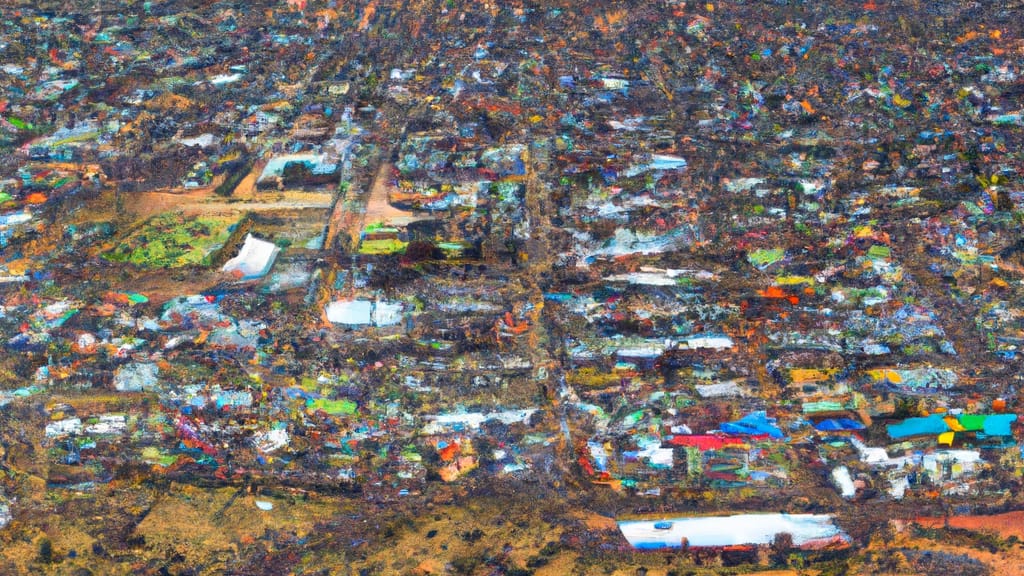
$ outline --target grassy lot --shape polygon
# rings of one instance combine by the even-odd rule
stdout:
[[[212,254],[230,237],[230,226],[237,221],[237,216],[202,216],[187,218],[180,213],[162,213],[151,218],[120,240],[117,246],[104,253],[104,258],[116,262],[125,262],[148,268],[174,268],[192,265],[209,265]]]

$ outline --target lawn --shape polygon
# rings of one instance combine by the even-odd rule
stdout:
[[[104,254],[105,259],[115,262],[125,262],[148,268],[174,268],[192,265],[207,266],[217,248],[223,245],[230,235],[232,225],[236,223],[238,217],[222,217],[202,216],[186,218],[182,213],[162,213],[151,218],[121,241],[117,246]]]
[[[405,250],[407,243],[396,239],[379,239],[375,240],[365,240],[360,244],[359,253],[367,255],[383,255],[400,253]]]

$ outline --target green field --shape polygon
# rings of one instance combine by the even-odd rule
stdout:
[[[229,238],[231,225],[236,224],[237,218],[210,217],[206,216],[187,218],[179,213],[163,213],[151,218],[121,241],[118,246],[104,253],[103,257],[110,261],[131,263],[137,266],[151,268],[174,268],[192,265],[209,266],[213,253]]]

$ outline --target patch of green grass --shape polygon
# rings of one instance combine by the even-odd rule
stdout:
[[[192,265],[208,266],[213,254],[230,236],[230,225],[234,221],[225,218],[207,217],[186,218],[181,213],[165,213],[153,217],[121,242],[118,246],[102,255],[108,260],[115,262],[125,262],[148,268],[174,268]]]
[[[381,239],[377,240],[365,240],[360,244],[359,253],[369,255],[386,255],[400,253],[405,250],[407,243],[396,239]]]

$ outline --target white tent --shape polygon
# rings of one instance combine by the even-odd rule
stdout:
[[[243,279],[259,278],[267,274],[273,265],[280,248],[273,243],[255,238],[251,234],[247,234],[245,241],[237,256],[231,259],[223,266],[222,271],[232,273],[240,273]]]
[[[377,326],[390,326],[399,324],[402,319],[402,315],[404,308],[401,303],[397,303],[382,301],[378,301],[374,303],[373,314],[373,323]]]
[[[771,543],[776,534],[787,533],[791,535],[795,545],[802,546],[813,541],[839,537],[846,539],[846,535],[833,522],[832,515],[792,514],[741,514],[725,517],[693,517],[669,518],[659,521],[648,520],[628,521],[619,521],[618,525],[626,540],[636,549],[679,548],[684,538],[690,546],[713,547],[735,545],[766,545]]]
[[[371,325],[372,304],[369,300],[349,300],[345,301],[337,301],[329,303],[326,307],[326,314],[329,321],[336,324],[355,325]]]
[[[331,323],[355,326],[371,325],[380,327],[398,325],[403,318],[404,306],[400,303],[380,300],[375,302],[368,300],[342,300],[329,303],[325,309],[327,318]]]

